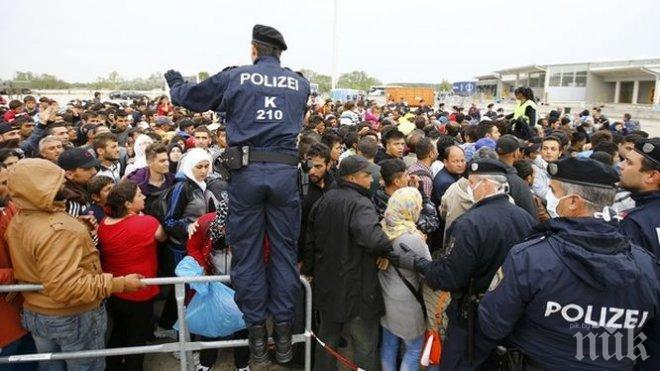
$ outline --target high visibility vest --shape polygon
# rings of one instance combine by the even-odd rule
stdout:
[[[529,119],[525,114],[526,108],[530,106],[534,108],[537,112],[538,111],[538,107],[534,101],[528,99],[523,103],[522,104],[518,103],[514,111],[513,121],[521,117],[529,124],[532,125],[536,123],[531,123],[530,124]]]

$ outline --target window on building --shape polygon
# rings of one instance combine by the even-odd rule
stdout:
[[[575,86],[574,76],[575,72],[564,72],[562,73],[562,77],[561,86],[564,87],[571,87]]]
[[[545,87],[545,76],[546,76],[545,72],[541,72],[540,74],[539,72],[539,83],[538,87],[542,87],[541,88]]]
[[[575,86],[580,87],[584,87],[586,86],[587,76],[587,71],[577,71],[575,74]]]
[[[550,75],[549,84],[552,87],[557,87],[561,86],[561,72],[557,72],[559,73],[554,73]]]
[[[529,78],[529,86],[532,87],[539,87],[539,73],[530,73]]]

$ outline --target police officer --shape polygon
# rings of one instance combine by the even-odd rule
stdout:
[[[574,370],[632,370],[634,358],[641,355],[657,358],[657,331],[660,318],[660,288],[657,263],[649,252],[633,244],[619,232],[616,220],[606,207],[614,201],[617,173],[610,167],[591,159],[569,158],[549,165],[548,169],[551,176],[551,190],[559,200],[557,211],[560,216],[536,227],[537,234],[527,241],[513,247],[479,306],[479,322],[484,335],[496,340],[504,339],[509,347],[515,348],[524,355],[523,370]]]
[[[644,139],[636,142],[633,150],[628,153],[622,164],[620,186],[630,191],[633,199],[636,203],[636,207],[628,211],[621,223],[621,230],[634,243],[654,253],[656,257],[660,257],[660,138],[655,137],[650,139]]]
[[[230,212],[227,223],[227,240],[232,249],[232,283],[236,291],[235,298],[248,326],[250,349],[253,360],[258,363],[268,363],[266,319],[268,313],[273,315],[277,362],[289,362],[292,356],[290,323],[293,319],[294,307],[300,287],[299,276],[296,266],[297,247],[300,225],[300,201],[298,184],[296,139],[300,131],[310,90],[309,82],[300,75],[280,66],[280,56],[287,46],[281,33],[271,27],[256,24],[253,28],[251,54],[253,65],[228,68],[198,84],[185,83],[180,73],[170,70],[165,75],[173,102],[194,111],[200,112],[210,110],[226,112],[226,129],[228,142],[227,161],[232,172],[228,190]],[[265,237],[270,241],[270,262],[264,263],[263,248]]]
[[[447,311],[449,322],[446,341],[443,346],[441,370],[467,370],[476,369],[481,362],[488,357],[491,345],[485,343],[479,338],[474,336],[478,331],[478,321],[476,321],[476,306],[478,299],[487,289],[495,273],[501,265],[507,253],[512,246],[521,241],[531,232],[535,221],[531,215],[511,202],[508,195],[507,168],[498,160],[482,159],[471,162],[468,191],[474,195],[475,205],[452,223],[448,231],[448,246],[444,256],[440,260],[430,261],[416,255],[409,251],[393,259],[391,263],[400,265],[404,268],[413,269],[423,275],[428,285],[432,288],[451,292],[452,299]]]

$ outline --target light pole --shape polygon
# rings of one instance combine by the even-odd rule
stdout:
[[[336,88],[337,80],[337,65],[338,61],[337,44],[337,26],[338,0],[333,0],[333,26],[332,30],[333,34],[332,43],[332,58],[331,81],[331,88],[334,89]]]

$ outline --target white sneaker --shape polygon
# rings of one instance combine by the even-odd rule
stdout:
[[[198,365],[196,369],[198,371],[213,371],[213,367],[207,367],[199,365]]]
[[[239,371],[250,371],[250,370],[249,366],[246,366],[246,367],[238,369],[235,370]]]
[[[163,339],[167,338],[176,340],[178,339],[178,335],[176,330],[172,329],[165,329],[159,326],[157,326],[157,327],[153,334],[154,336],[155,337],[159,339]]]

